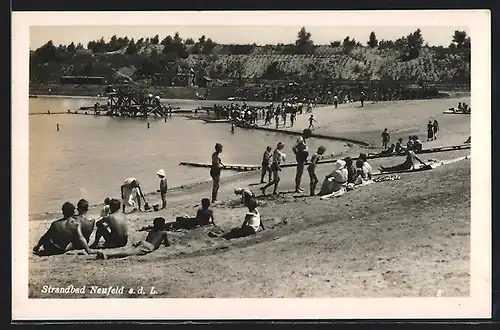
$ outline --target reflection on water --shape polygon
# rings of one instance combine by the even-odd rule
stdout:
[[[162,167],[166,172],[170,187],[196,182],[210,178],[208,168],[194,168],[177,165],[182,161],[209,162],[216,142],[220,142],[225,146],[221,158],[225,164],[260,164],[263,151],[267,145],[275,146],[279,140],[285,143],[285,154],[292,155],[291,148],[297,137],[261,131],[237,130],[231,134],[229,125],[219,124],[209,124],[176,116],[168,120],[119,118],[70,115],[39,115],[29,117],[30,148],[29,173],[30,193],[30,213],[58,212],[62,203],[67,200],[75,203],[81,198],[87,199],[91,204],[100,203],[106,196],[119,197],[119,188],[125,178],[133,176],[140,180],[145,192],[156,191],[158,183],[156,171]],[[45,112],[49,109],[53,112],[64,111],[69,108],[73,109],[89,104],[89,100],[36,98],[30,100],[30,112]],[[321,143],[326,146],[329,153],[345,150],[344,143],[329,141],[320,141],[312,139],[309,144],[312,151]],[[224,171],[222,176],[234,174]],[[58,123],[61,130],[55,130]],[[150,128],[146,128],[149,120]]]

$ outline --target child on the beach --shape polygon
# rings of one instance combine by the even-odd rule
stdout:
[[[162,208],[160,209],[165,209],[166,207],[166,196],[168,188],[166,175],[164,170],[162,169],[160,169],[157,173],[157,174],[160,179],[160,189],[156,192],[160,192],[162,201]]]
[[[105,217],[109,215],[111,213],[110,208],[110,204],[111,200],[108,196],[104,201],[104,206],[100,213],[101,218],[102,217]]]
[[[316,167],[317,163],[322,157],[326,150],[326,148],[322,146],[320,146],[317,150],[317,152],[312,156],[309,166],[308,164],[308,169],[310,180],[310,196],[315,196],[315,191],[317,184],[319,181],[316,174]]]
[[[308,128],[312,130],[313,128],[314,130],[314,122],[318,122],[314,119],[313,115],[311,115],[308,120],[309,122],[309,126]]]

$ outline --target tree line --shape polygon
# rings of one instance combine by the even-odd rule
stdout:
[[[271,52],[282,54],[314,54],[317,47],[312,39],[311,33],[307,32],[303,26],[297,34],[297,38],[294,44],[283,44],[259,46],[255,44],[235,44],[227,45],[219,44],[203,35],[195,41],[191,38],[182,39],[177,31],[173,36],[168,35],[161,40],[158,34],[149,38],[141,38],[137,40],[133,38],[112,36],[109,41],[105,41],[104,37],[88,42],[86,50],[94,54],[114,52],[125,48],[125,55],[136,55],[144,46],[155,45],[163,45],[161,52],[169,60],[174,61],[179,58],[184,59],[193,54],[200,54],[209,55],[214,54],[217,46],[217,54],[238,55],[245,55],[252,54],[258,46],[262,53]],[[423,47],[430,47],[424,41],[421,30],[417,30],[394,41],[390,40],[378,40],[375,33],[371,32],[366,43],[366,47],[382,49],[393,49],[401,52],[401,60],[405,61],[417,58]],[[70,55],[86,49],[80,42],[76,45],[72,42],[68,45],[60,45],[56,47],[51,40],[33,52],[41,62],[52,62],[63,61],[66,55]],[[448,48],[453,49],[470,49],[471,41],[465,31],[455,30]],[[355,47],[364,47],[364,45],[347,35],[343,41],[332,41],[329,46],[335,48],[340,47],[346,53],[350,53]],[[159,52],[153,47],[152,53]],[[444,49],[444,47],[431,47],[439,49]]]

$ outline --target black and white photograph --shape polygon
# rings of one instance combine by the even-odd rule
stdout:
[[[487,10],[449,11],[279,12],[13,12],[13,145],[13,318],[111,318],[295,318],[488,317],[491,311],[490,53],[490,15]]]

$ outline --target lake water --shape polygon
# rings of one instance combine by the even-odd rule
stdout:
[[[179,165],[180,161],[210,162],[215,143],[220,142],[225,146],[221,158],[225,164],[260,164],[263,151],[268,144],[274,148],[278,141],[285,143],[285,152],[291,162],[291,149],[296,140],[295,136],[255,130],[245,130],[237,128],[234,133],[230,133],[230,126],[226,124],[207,124],[203,122],[175,116],[165,122],[159,119],[114,118],[63,114],[65,115],[37,115],[29,116],[29,140],[30,144],[29,171],[29,200],[30,214],[37,214],[47,212],[59,212],[63,202],[68,201],[75,203],[81,198],[87,199],[91,205],[101,203],[105,197],[120,197],[120,186],[127,177],[135,177],[139,179],[145,193],[156,191],[158,184],[157,170],[163,168],[166,172],[170,188],[209,179],[209,168],[195,168]],[[73,98],[35,98],[29,100],[30,113],[50,112],[59,112],[90,105],[96,101]],[[321,143],[327,147],[328,153],[345,151],[347,147],[343,142],[312,140],[309,143],[310,151],[315,150]],[[223,171],[223,176],[233,175],[237,172]],[[194,101],[188,101],[193,108],[199,105]],[[55,130],[58,123],[61,130]],[[149,121],[151,129],[146,129]]]

